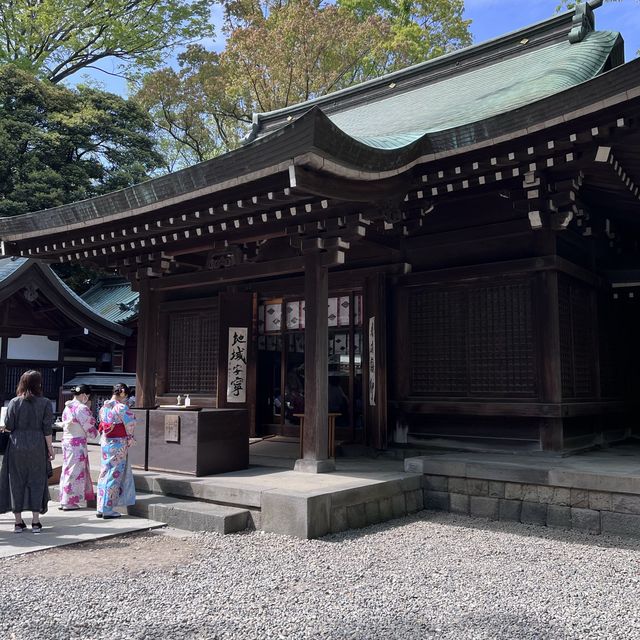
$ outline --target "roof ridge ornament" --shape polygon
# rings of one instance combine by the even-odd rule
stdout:
[[[569,33],[568,38],[570,43],[574,44],[582,41],[588,33],[595,30],[595,21],[594,10],[603,4],[603,0],[589,0],[588,2],[584,2],[576,5],[572,22],[572,27]]]

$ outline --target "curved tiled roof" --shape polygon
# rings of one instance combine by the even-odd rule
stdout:
[[[82,295],[82,299],[105,318],[113,322],[124,323],[136,317],[138,313],[139,292],[132,291],[130,282],[122,278],[103,279]]]
[[[48,264],[43,264],[36,260],[23,258],[2,258],[0,262],[0,295],[9,295],[16,285],[23,277],[25,285],[32,276],[27,275],[34,270],[45,278],[36,280],[39,287],[45,286],[51,302],[55,304],[63,315],[67,316],[73,321],[84,327],[83,322],[91,326],[93,331],[105,338],[113,340],[121,344],[128,335],[132,334],[130,330],[104,317],[68,287],[55,273]],[[2,290],[9,290],[3,294]]]
[[[478,68],[395,95],[334,113],[327,114],[331,121],[344,132],[362,143],[379,148],[397,148],[407,145],[425,134],[448,129],[503,113],[560,92],[592,78],[601,72],[619,36],[616,32],[590,32],[579,45],[572,44],[567,40],[505,59],[488,66]]]
[[[257,116],[250,144],[197,165],[115,192],[41,212],[0,219],[0,234],[5,242],[25,241],[44,232],[62,234],[88,224],[96,225],[117,222],[124,217],[145,215],[165,207],[176,208],[193,199],[210,202],[211,195],[287,169],[294,157],[312,152],[336,161],[349,170],[367,172],[396,172],[419,156],[461,149],[550,119],[568,111],[580,109],[585,98],[596,89],[589,85],[606,75],[612,78],[596,85],[603,96],[626,91],[638,65],[634,63],[624,64],[621,72],[600,73],[623,63],[622,40],[618,33],[593,31],[592,10],[586,5],[579,5],[577,9],[496,39],[293,107]]]

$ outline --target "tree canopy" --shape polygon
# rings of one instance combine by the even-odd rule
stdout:
[[[15,215],[57,206],[128,186],[144,180],[153,170],[162,165],[162,158],[155,150],[151,134],[153,126],[149,116],[138,105],[113,94],[82,86],[72,89],[42,81],[12,65],[2,65],[0,69],[0,216]]]
[[[0,63],[11,63],[56,83],[109,57],[118,59],[126,69],[130,65],[146,67],[157,65],[171,48],[211,34],[210,7],[214,0],[1,0],[0,5]]]
[[[178,59],[178,69],[165,68],[145,75],[134,98],[151,113],[172,168],[203,160],[235,147],[248,128],[253,113],[269,111],[310,99],[436,56],[471,43],[468,20],[462,18],[463,0],[338,0],[337,4],[316,0],[224,0],[224,33],[227,37],[226,48],[219,54],[198,46],[189,47]]]

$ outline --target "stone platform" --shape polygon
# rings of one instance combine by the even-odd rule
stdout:
[[[301,473],[274,467],[256,466],[246,470],[202,478],[153,472],[136,471],[134,475],[140,500],[130,513],[163,519],[162,511],[145,511],[145,505],[161,504],[171,497],[176,519],[167,522],[180,528],[180,517],[191,520],[191,527],[226,532],[248,527],[303,538],[315,538],[328,534],[361,527],[399,517],[424,509],[422,474],[403,471],[401,463],[395,461],[354,459],[337,459],[335,472],[320,474]],[[210,509],[218,509],[218,514],[195,516],[194,500]],[[243,510],[245,526],[239,525],[243,520],[239,510]],[[226,524],[231,518],[234,523]]]
[[[504,520],[605,534],[640,537],[640,442],[631,442],[564,458],[542,454],[528,455],[477,453],[434,453],[405,459],[405,471],[423,474],[425,508],[499,520]]]
[[[253,443],[250,447],[251,465],[247,470],[202,477],[180,474],[134,470],[137,498],[136,505],[128,509],[131,515],[158,520],[176,528],[194,531],[213,531],[224,534],[248,529],[256,529],[304,538],[314,538],[397,518],[424,509],[423,474],[404,471],[402,460],[355,458],[337,458],[335,472],[321,474],[301,473],[292,470],[299,451],[299,443],[285,438]],[[100,463],[100,447],[91,445],[89,449],[90,464],[94,481],[98,478]]]

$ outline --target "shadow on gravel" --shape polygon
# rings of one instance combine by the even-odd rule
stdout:
[[[416,522],[431,522],[466,529],[481,530],[500,533],[504,533],[529,538],[541,538],[561,542],[569,542],[593,547],[635,550],[640,550],[640,539],[634,539],[602,534],[590,534],[582,531],[561,529],[515,522],[497,521],[436,511],[423,510],[417,513],[393,520],[359,529],[354,529],[335,534],[330,534],[319,539],[324,542],[334,543],[349,540],[353,540],[386,531],[396,530],[402,527],[409,526]]]

